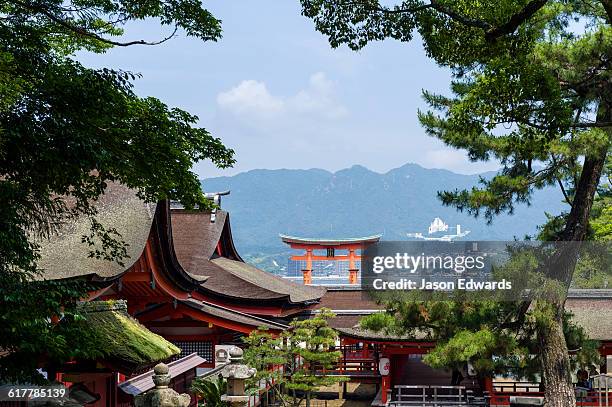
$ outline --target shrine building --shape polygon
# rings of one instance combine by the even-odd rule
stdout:
[[[90,247],[82,242],[82,237],[89,234],[91,225],[87,219],[80,218],[64,226],[48,240],[41,242],[40,277],[49,280],[81,280],[92,286],[85,303],[108,304],[109,318],[92,318],[90,323],[96,325],[113,318],[132,322],[142,338],[149,337],[161,348],[135,359],[138,363],[110,363],[117,358],[110,353],[95,360],[76,360],[63,366],[43,367],[60,381],[70,384],[77,383],[99,399],[90,405],[96,406],[129,405],[133,397],[152,387],[150,368],[161,360],[177,360],[169,365],[179,386],[176,391],[187,391],[192,377],[215,368],[215,350],[219,347],[242,344],[241,337],[260,327],[264,327],[274,334],[282,332],[294,316],[315,307],[325,292],[324,288],[296,284],[258,269],[244,262],[233,244],[229,213],[222,210],[204,211],[190,211],[166,201],[150,204],[139,199],[134,191],[118,184],[111,184],[96,203],[97,219],[106,230],[115,230],[126,244],[126,256],[120,261],[112,262],[91,254]],[[219,203],[220,196],[211,193],[210,197]],[[120,302],[120,308],[112,307]]]
[[[434,391],[444,393],[460,391],[474,395],[488,394],[490,405],[506,406],[510,404],[510,398],[518,396],[539,396],[543,394],[539,385],[533,383],[519,382],[510,379],[488,378],[481,381],[465,372],[461,381],[452,387],[452,372],[439,369],[434,369],[423,363],[423,357],[436,345],[427,335],[418,333],[412,336],[396,337],[359,328],[359,320],[365,316],[384,311],[383,307],[358,285],[360,269],[354,265],[360,258],[358,254],[369,244],[377,242],[380,237],[338,239],[302,238],[281,235],[281,240],[299,253],[291,256],[291,260],[303,262],[303,284],[313,286],[314,261],[323,259],[329,262],[349,262],[351,274],[342,282],[333,286],[327,285],[325,294],[315,308],[303,311],[303,317],[314,315],[322,308],[331,309],[336,316],[330,320],[330,324],[339,334],[339,346],[343,356],[337,367],[337,374],[348,376],[351,382],[376,384],[377,392],[373,405],[383,406],[404,401],[431,400]],[[603,363],[597,371],[602,377],[608,372],[612,373],[612,290],[570,289],[566,303],[566,309],[573,313],[573,321],[584,328],[590,338],[599,342],[599,351]],[[600,399],[605,403],[606,397],[592,395],[587,399],[579,401],[579,405],[597,405]],[[334,250],[341,247],[348,250],[348,255],[338,256]],[[326,250],[325,255],[316,255],[315,250]],[[607,401],[612,402],[612,393],[608,393]]]
[[[361,254],[365,245],[377,242],[381,235],[344,239],[310,239],[281,235],[282,241],[298,251],[291,259],[298,265],[302,284],[297,284],[259,269],[245,262],[234,246],[229,213],[223,210],[191,211],[165,201],[145,204],[133,190],[112,182],[96,203],[97,219],[105,229],[116,231],[126,244],[123,259],[111,262],[82,242],[91,232],[91,222],[83,217],[63,225],[50,239],[39,242],[41,278],[48,280],[76,280],[86,282],[91,288],[80,306],[89,329],[109,344],[95,360],[76,359],[60,366],[51,366],[41,357],[40,366],[49,376],[69,386],[73,400],[95,407],[132,405],[134,396],[153,388],[151,368],[161,360],[168,363],[173,379],[173,387],[179,392],[188,392],[194,376],[214,373],[218,367],[217,352],[231,345],[242,345],[241,338],[259,327],[264,327],[274,334],[284,332],[293,318],[309,318],[325,306],[338,315],[329,322],[339,333],[338,348],[344,355],[331,373],[346,376],[353,382],[375,385],[378,390],[373,405],[387,405],[398,398],[397,386],[444,386],[450,382],[449,372],[430,369],[421,359],[435,344],[423,336],[397,338],[359,329],[359,318],[382,310],[380,305],[366,296],[359,287]],[[601,366],[600,373],[612,370],[609,357],[612,353],[612,290],[571,291],[566,305],[591,338],[600,341],[600,355],[608,358],[608,363]],[[461,384],[463,390],[489,391],[492,405],[508,405],[511,394],[537,394],[538,390],[521,383],[477,382],[468,375]],[[334,270],[342,282],[328,287],[317,286],[314,281],[327,271],[317,268],[317,261],[342,264]],[[218,205],[225,193],[206,195]],[[247,407],[258,405],[258,398],[254,394]],[[62,317],[56,317],[53,323],[62,323]],[[192,397],[193,407],[198,402]]]

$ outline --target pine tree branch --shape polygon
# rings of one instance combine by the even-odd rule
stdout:
[[[570,127],[579,128],[601,128],[612,127],[612,122],[578,122],[580,123],[576,123]]]
[[[485,30],[491,30],[491,25],[485,21],[479,20],[471,19],[458,13],[451,9],[445,6],[440,4],[437,0],[431,0],[432,9],[433,8],[437,11],[442,13],[446,15],[455,21],[459,22],[464,25]]]
[[[469,18],[456,12],[450,8],[440,3],[436,0],[430,0],[432,2],[415,7],[390,9],[382,7],[370,7],[366,4],[362,3],[352,3],[366,6],[371,10],[380,12],[386,14],[410,14],[429,9],[433,9],[439,12],[464,25],[485,30],[491,29],[491,25],[483,21]],[[350,3],[346,5],[352,5]]]
[[[511,16],[508,21],[500,26],[488,30],[484,37],[489,41],[492,41],[502,36],[513,33],[522,23],[530,18],[546,4],[548,0],[533,0],[517,13]]]
[[[563,195],[567,203],[572,207],[573,207],[573,203],[568,194],[565,188],[561,179],[557,176],[555,176],[556,179]],[[552,160],[554,165],[557,166],[556,158],[552,154]]]
[[[546,4],[548,0],[534,0],[529,3],[519,11],[511,16],[504,24],[498,26],[494,26],[487,22],[482,20],[470,18],[441,3],[437,0],[431,0],[429,3],[414,7],[390,9],[382,7],[371,7],[367,4],[361,3],[349,3],[345,5],[357,4],[368,7],[374,11],[381,12],[387,14],[409,14],[414,13],[428,9],[433,9],[449,17],[453,20],[467,26],[481,29],[485,31],[485,37],[487,41],[493,41],[502,36],[513,33],[521,24],[530,18]],[[612,0],[601,0],[609,2]]]
[[[608,17],[608,24],[612,24],[612,0],[601,0],[601,2],[605,10]]]

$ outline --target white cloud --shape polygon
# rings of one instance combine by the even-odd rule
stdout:
[[[348,109],[338,102],[335,93],[335,83],[327,78],[323,72],[318,72],[310,76],[308,86],[295,94],[286,97],[272,95],[264,82],[253,80],[245,80],[236,86],[227,91],[219,93],[217,97],[217,103],[220,109],[245,118],[264,120],[268,119],[294,121],[296,119],[316,118],[339,119],[348,115]]]
[[[254,113],[269,115],[280,112],[284,107],[284,101],[271,95],[264,83],[253,80],[243,80],[240,84],[226,92],[221,92],[217,97],[217,103],[221,108],[229,110],[235,114]]]
[[[331,119],[340,118],[344,117],[348,115],[348,110],[343,106],[339,104],[335,101],[335,83],[327,78],[323,72],[319,72],[312,75],[309,80],[309,88],[300,91],[295,95],[287,100],[288,107],[298,112],[303,113],[311,113],[318,114]]]

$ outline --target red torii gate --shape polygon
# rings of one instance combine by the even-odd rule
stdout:
[[[376,235],[365,237],[337,239],[309,238],[290,236],[281,234],[280,236],[283,242],[289,245],[292,249],[305,250],[305,254],[291,256],[290,260],[299,261],[306,261],[306,267],[302,270],[304,284],[312,284],[313,260],[338,261],[349,261],[349,284],[357,284],[359,271],[356,266],[356,261],[361,260],[361,255],[356,253],[359,250],[363,250],[365,246],[378,242],[382,235]],[[313,254],[313,250],[319,250],[326,249],[326,255],[322,256]],[[337,255],[335,250],[348,250],[348,255]]]

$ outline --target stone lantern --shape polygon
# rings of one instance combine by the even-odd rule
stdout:
[[[136,396],[134,401],[136,407],[187,407],[190,403],[190,395],[186,394],[180,394],[169,387],[171,379],[168,366],[163,363],[160,363],[154,367],[154,374],[152,378],[155,385],[155,388],[143,394]]]
[[[243,357],[243,350],[235,346],[229,350],[229,363],[224,366],[220,373],[223,378],[227,380],[227,394],[222,396],[222,400],[228,402],[233,406],[240,406],[246,404],[248,401],[249,396],[245,394],[245,381],[256,374],[256,369],[248,366],[242,363]]]

